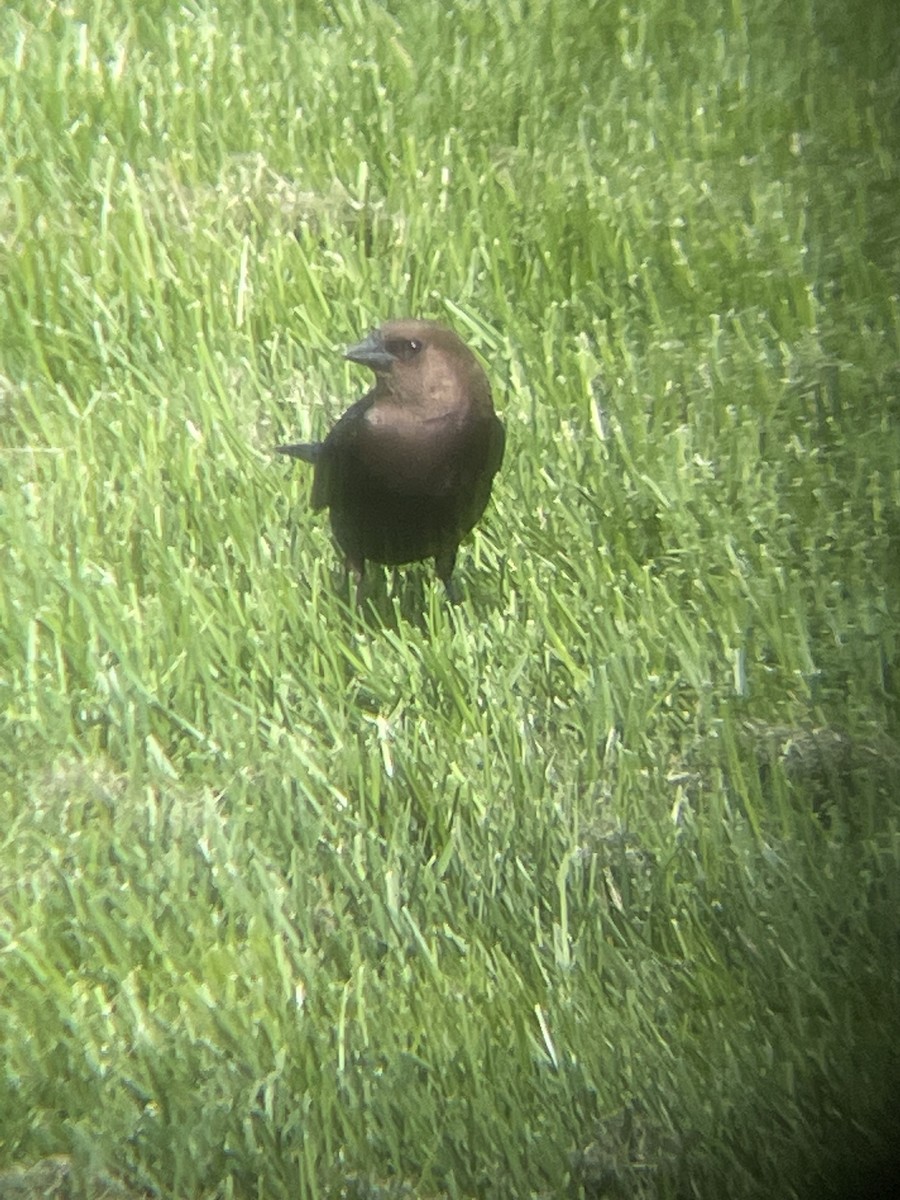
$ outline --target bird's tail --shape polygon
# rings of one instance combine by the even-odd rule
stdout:
[[[276,452],[300,459],[311,464],[315,464],[321,455],[322,443],[318,443],[296,444],[290,444],[280,445],[275,447]]]

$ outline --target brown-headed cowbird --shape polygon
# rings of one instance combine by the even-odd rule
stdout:
[[[453,331],[436,322],[408,319],[388,322],[345,352],[345,358],[370,368],[376,375],[375,387],[341,416],[322,443],[277,446],[277,450],[315,465],[311,502],[314,511],[328,507],[334,536],[357,580],[359,598],[365,561],[397,565],[434,557],[436,573],[454,599],[451,579],[459,543],[481,517],[489,501],[493,479],[503,460],[505,430],[496,416],[486,375],[472,352]]]

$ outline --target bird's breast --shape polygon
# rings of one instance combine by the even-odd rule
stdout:
[[[355,459],[361,474],[373,484],[401,494],[439,495],[458,484],[461,464],[465,458],[467,435],[467,422],[455,411],[434,414],[411,413],[400,408],[390,409],[374,406],[367,412],[355,446]]]

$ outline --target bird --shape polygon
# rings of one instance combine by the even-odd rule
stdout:
[[[278,445],[276,451],[314,465],[311,506],[314,511],[328,509],[333,535],[357,584],[357,603],[362,595],[366,561],[393,566],[434,558],[435,572],[452,602],[458,600],[453,573],[459,544],[480,519],[489,502],[493,481],[503,461],[506,431],[495,412],[487,375],[475,355],[454,331],[437,321],[406,318],[388,321],[345,350],[344,357],[375,372],[375,386],[341,415],[322,442]]]

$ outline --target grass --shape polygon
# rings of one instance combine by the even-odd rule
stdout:
[[[890,1154],[899,1065],[898,601],[900,574],[897,35],[892,5],[741,3],[505,3],[140,4],[8,5],[0,14],[0,472],[0,831],[0,1180],[43,1196],[50,1185],[103,1194],[209,1197],[822,1197],[877,1179]],[[460,557],[465,602],[448,609],[425,567],[386,584],[373,614],[353,613],[324,521],[307,511],[308,477],[272,456],[277,441],[317,435],[367,384],[337,351],[379,319],[406,313],[448,319],[485,359],[508,433],[508,454],[489,514]]]

